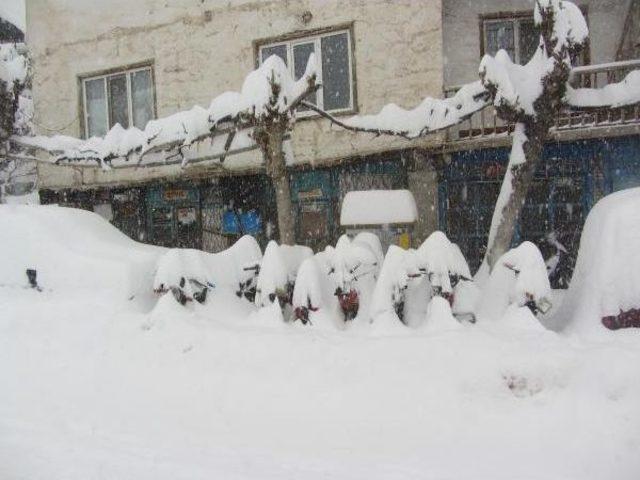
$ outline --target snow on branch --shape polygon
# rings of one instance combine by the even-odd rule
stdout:
[[[640,103],[640,70],[634,70],[629,73],[623,81],[607,85],[601,88],[581,88],[575,89],[568,87],[565,100],[570,107],[579,109],[604,108],[602,107],[617,108]]]
[[[292,122],[295,110],[303,99],[318,88],[315,56],[311,54],[304,75],[295,82],[289,70],[281,59],[275,55],[268,58],[261,66],[246,77],[240,92],[226,92],[215,98],[207,109],[198,106],[160,119],[150,121],[143,130],[133,127],[125,129],[117,123],[104,137],[92,137],[86,140],[65,136],[12,137],[13,144],[43,150],[53,155],[52,163],[78,162],[87,164],[97,162],[105,169],[133,160],[140,164],[149,153],[175,151],[174,155],[182,156],[184,165],[188,160],[183,154],[183,150],[208,138],[216,143],[217,137],[225,137],[220,143],[220,153],[223,158],[232,146],[243,148],[248,147],[247,135],[236,135],[238,131],[250,129],[273,117],[281,116]]]
[[[421,104],[411,110],[406,110],[394,104],[386,105],[378,114],[372,115],[356,116],[342,122],[327,114],[314,109],[315,111],[328,118],[335,124],[351,131],[400,136],[407,138],[415,138],[456,125],[487,105],[489,94],[479,81],[462,86],[455,96],[445,99],[425,98]]]
[[[549,54],[554,53],[562,56],[564,52],[571,52],[582,47],[588,38],[589,33],[586,21],[579,7],[567,0],[537,0],[534,12],[534,21],[537,27],[545,32],[545,22],[551,22],[552,28],[548,39],[551,44],[546,47],[553,50],[547,53]]]
[[[29,62],[24,44],[0,44],[0,149],[4,152],[6,146],[4,142],[17,131],[21,132],[27,130],[28,122],[26,118],[30,105],[30,95],[28,95],[29,79]]]

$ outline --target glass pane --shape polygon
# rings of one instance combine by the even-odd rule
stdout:
[[[275,46],[271,46],[262,48],[261,53],[261,62],[263,62],[268,58],[273,55],[277,55],[283,60],[285,64],[288,64],[287,57],[287,45],[277,45]]]
[[[107,117],[104,78],[85,81],[87,123],[87,136],[102,136],[106,134],[107,130]]]
[[[343,109],[351,107],[349,61],[348,40],[347,33],[342,33],[334,35],[323,37],[321,41],[322,57],[323,106],[325,110]]]
[[[520,53],[519,63],[524,65],[532,58],[538,46],[539,40],[539,36],[534,24],[533,20],[525,20],[520,22],[519,39],[519,47]]]
[[[126,77],[125,73],[108,78],[109,90],[110,128],[118,123],[124,128],[128,128],[129,124],[128,113],[128,98]]]
[[[315,47],[314,43],[297,44],[293,48],[294,72],[295,80],[301,79],[305,71],[309,57],[315,51]],[[317,97],[315,92],[306,99],[306,100],[315,105],[317,104]],[[300,109],[304,111],[304,108]]]
[[[144,129],[148,121],[153,118],[153,88],[150,70],[141,70],[131,74],[132,99],[133,115],[133,125],[140,129]]]
[[[511,20],[495,22],[489,22],[485,24],[486,50],[487,54],[494,55],[501,49],[505,49],[513,61],[515,57],[514,26]]]

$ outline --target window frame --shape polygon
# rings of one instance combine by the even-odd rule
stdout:
[[[262,53],[264,49],[280,46],[285,46],[287,51],[287,67],[293,76],[296,69],[293,60],[293,50],[296,45],[313,43],[317,62],[319,68],[317,80],[321,84],[323,79],[322,62],[322,38],[344,33],[347,35],[347,45],[350,103],[348,107],[330,110],[331,115],[345,115],[354,114],[358,112],[354,39],[353,23],[349,23],[326,28],[295,32],[279,36],[254,41],[255,64],[257,69],[262,63]],[[323,87],[316,91],[317,107],[324,109],[324,96]],[[302,111],[298,110],[295,115],[300,118],[319,117],[318,113],[311,111]]]
[[[127,113],[129,121],[129,127],[133,127],[133,94],[131,86],[132,81],[131,77],[134,73],[147,70],[150,71],[152,103],[152,120],[157,118],[157,107],[156,90],[155,71],[153,61],[147,61],[122,67],[118,67],[85,74],[78,76],[79,92],[79,118],[81,118],[81,136],[86,139],[89,138],[88,110],[87,91],[86,84],[90,81],[104,79],[105,108],[107,119],[107,126],[106,131],[109,132],[112,116],[109,93],[109,78],[121,75],[125,75],[127,90]]]
[[[487,52],[487,42],[485,25],[489,23],[498,23],[508,21],[514,22],[514,50],[518,58],[511,61],[520,64],[520,24],[524,21],[533,21],[533,13],[529,10],[523,11],[511,11],[483,14],[479,15],[480,54],[481,59]],[[588,41],[581,55],[584,61],[584,65],[589,65],[591,61],[590,56],[590,45]],[[587,24],[589,23],[588,10],[588,6],[579,6]]]

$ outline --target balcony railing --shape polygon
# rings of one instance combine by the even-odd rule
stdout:
[[[619,108],[607,108],[584,112],[572,112],[562,113],[555,121],[554,129],[558,132],[598,127],[627,125],[640,123],[640,110],[638,106]],[[477,112],[464,122],[449,129],[448,134],[448,142],[455,142],[487,138],[508,135],[513,129],[513,125],[499,119],[493,107],[489,106]],[[640,59],[606,64],[577,67],[573,69],[571,83],[574,88],[601,88],[611,83],[615,83],[624,79],[627,74],[633,70],[640,69]],[[449,97],[456,93],[460,86],[445,88],[445,96]]]

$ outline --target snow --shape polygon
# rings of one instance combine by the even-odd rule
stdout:
[[[563,49],[572,48],[582,44],[587,41],[589,33],[587,23],[579,7],[570,1],[564,0],[541,0],[536,3],[534,10],[534,21],[539,27],[543,21],[543,15],[542,11],[549,10],[553,12],[554,24],[554,28],[552,39],[556,41],[554,48],[554,53],[561,53]]]
[[[21,31],[26,32],[25,1],[26,0],[3,0],[0,4],[0,18],[9,22],[18,27]]]
[[[97,161],[103,169],[141,162],[151,153],[161,151],[171,151],[177,148],[185,149],[207,138],[223,137],[217,153],[222,154],[227,135],[216,133],[216,129],[233,121],[246,122],[251,118],[253,123],[262,121],[268,115],[285,115],[294,120],[292,108],[309,87],[314,85],[316,74],[316,62],[314,54],[310,56],[305,73],[299,80],[295,81],[283,61],[274,54],[246,77],[240,92],[226,92],[213,99],[208,109],[197,106],[160,119],[150,121],[143,130],[133,127],[126,129],[117,124],[103,137],[94,137],[84,140],[66,136],[53,136],[13,137],[16,144],[42,149],[52,154],[49,161],[56,163],[74,161],[93,166]],[[241,132],[231,143],[232,151],[254,146],[253,140],[248,138],[247,132]],[[279,87],[277,96],[272,99],[272,82]],[[192,158],[183,152],[183,166]]]
[[[36,190],[32,192],[27,194],[21,195],[7,195],[3,197],[3,203],[11,205],[40,205],[40,199],[39,194]]]
[[[414,138],[455,125],[486,106],[487,93],[480,81],[463,86],[452,98],[438,99],[430,97],[425,98],[420,105],[411,110],[406,110],[394,104],[385,105],[378,114],[357,116],[351,118],[343,123],[349,126],[374,132],[389,133]]]
[[[640,188],[634,188],[612,194],[599,201],[591,210],[586,220],[582,233],[577,261],[571,283],[563,302],[554,319],[555,328],[564,329],[570,332],[586,335],[609,333],[601,323],[603,317],[640,307],[640,251],[637,246],[640,239]]]
[[[441,288],[443,292],[452,293],[452,287],[450,278],[454,276],[471,279],[470,271],[467,263],[458,246],[452,243],[443,232],[436,231],[429,236],[417,250],[417,253],[426,269],[429,281],[432,287]]]
[[[13,44],[0,44],[0,81],[5,82],[8,91],[13,92],[15,81],[19,84],[24,84],[26,80],[28,72],[28,61],[25,55],[20,52],[20,48]]]
[[[131,240],[93,212],[55,206],[0,205],[0,265],[0,286],[14,288],[28,286],[26,272],[28,268],[37,269],[37,279],[40,286],[48,291],[76,291],[88,295],[101,290],[112,292],[117,299],[146,298],[152,294],[151,285],[158,257],[165,251],[161,248],[140,244]]]
[[[531,116],[535,116],[534,102],[541,96],[543,89],[543,78],[551,72],[554,67],[554,58],[546,55],[543,49],[539,48],[528,63],[524,65],[514,64],[505,50],[499,50],[494,57],[485,54],[480,64],[479,73],[485,88],[495,88],[496,92],[493,104],[497,107],[507,106],[515,111]]]
[[[380,225],[413,223],[418,219],[418,214],[415,200],[411,192],[407,190],[367,190],[365,191],[352,191],[347,193],[343,200],[340,218],[340,224],[344,226],[367,225]]]
[[[598,89],[588,88],[582,88],[574,89],[569,86],[566,95],[566,100],[569,105],[573,107],[595,108],[600,107],[611,107],[615,108],[635,104],[640,102],[640,70],[633,70],[620,82],[610,84]]]
[[[293,288],[298,270],[302,262],[313,255],[313,251],[309,247],[301,246],[278,245],[277,242],[272,240],[268,244],[265,250],[264,255],[260,264],[260,269],[257,281],[257,293],[255,299],[256,306],[263,307],[269,306],[275,302],[277,296],[281,297],[288,296],[289,290]]]
[[[492,270],[489,278],[483,288],[477,311],[477,317],[482,321],[493,321],[503,319],[510,306],[523,307],[531,300],[537,304],[544,301],[549,301],[551,290],[546,265],[541,253],[534,243],[525,241],[517,247],[510,250],[500,257]]]
[[[226,289],[233,292],[237,291],[240,284],[247,281],[250,274],[244,268],[259,264],[262,258],[261,250],[256,240],[248,234],[238,240],[233,246],[222,252],[214,254],[192,249],[170,249],[158,260],[156,272],[153,283],[153,290],[158,291],[165,291],[173,287],[178,287],[182,277],[186,280],[192,279],[217,290]]]
[[[0,206],[0,386],[0,478],[17,478],[127,478],[163,480],[308,478],[393,479],[563,478],[635,480],[640,469],[640,336],[637,330],[620,331],[598,340],[567,336],[539,328],[526,309],[511,308],[505,321],[462,325],[453,324],[447,303],[435,296],[423,328],[368,328],[326,329],[285,322],[278,304],[261,309],[230,291],[215,289],[204,304],[178,305],[171,295],[142,299],[123,285],[130,276],[143,276],[151,286],[155,262],[168,250],[138,244],[121,235],[94,213],[58,207]],[[36,265],[43,291],[26,288],[25,265]],[[411,267],[411,253],[392,246],[384,264],[393,258]],[[315,254],[319,269],[324,254]]]

